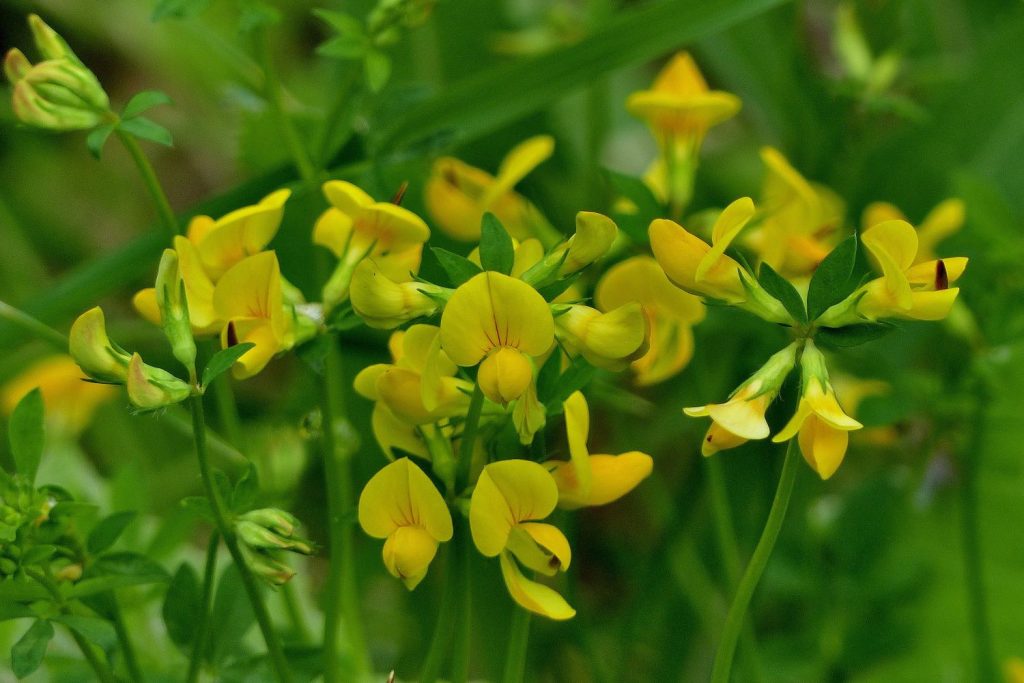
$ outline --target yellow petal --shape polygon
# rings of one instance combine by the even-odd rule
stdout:
[[[702,455],[708,457],[720,451],[735,448],[749,441],[732,433],[713,421],[706,434],[702,443]]]
[[[806,421],[800,430],[798,440],[801,451],[806,461],[820,476],[824,480],[829,479],[838,468],[844,458],[848,443],[848,431],[834,428],[824,421],[812,415]]]
[[[203,265],[199,254],[192,241],[177,235],[174,239],[174,246],[178,256],[180,273],[185,284],[186,298],[189,308],[189,318],[195,334],[200,335],[214,334],[220,331],[223,323],[217,316],[213,303],[214,286]]]
[[[186,231],[186,238],[194,245],[198,244],[213,230],[217,227],[216,221],[211,217],[204,215],[198,215],[193,217],[190,221]]]
[[[373,199],[364,191],[350,182],[338,180],[325,182],[321,189],[329,203],[343,213],[351,217],[358,213],[362,209],[374,203]]]
[[[945,200],[935,207],[925,218],[918,229],[919,245],[919,251],[918,258],[923,260],[931,257],[937,244],[961,229],[965,220],[965,206],[962,200],[953,198]]]
[[[647,454],[637,451],[632,451],[617,455],[590,455],[590,466],[592,474],[592,484],[590,492],[585,502],[586,506],[598,506],[607,504],[617,500],[631,491],[652,473],[654,460]]]
[[[656,91],[684,96],[702,94],[708,91],[708,86],[696,63],[688,52],[683,51],[675,54],[663,67],[654,81],[653,88]]]
[[[477,376],[477,381],[484,395],[492,401],[504,405],[521,397],[533,380],[533,365],[529,358],[515,348],[500,347],[491,351],[480,365]]]
[[[542,243],[536,238],[524,239],[517,247],[516,246],[511,276],[520,279],[524,273],[541,260],[544,256],[545,251]]]
[[[275,252],[263,252],[243,260],[230,269],[218,282],[215,288],[213,298],[214,308],[218,316],[225,321],[235,318],[261,318],[269,320],[281,309],[282,301],[279,264]]]
[[[897,207],[890,203],[886,202],[873,202],[866,207],[863,213],[862,220],[862,229],[866,230],[880,223],[891,220],[900,220],[907,221],[906,217]]]
[[[524,576],[518,566],[508,553],[501,553],[500,560],[503,577],[507,588],[514,601],[522,607],[530,611],[554,620],[565,620],[575,616],[575,610],[567,603],[563,597],[551,588],[528,579]]]
[[[829,389],[824,392],[816,391],[805,392],[809,404],[817,416],[834,428],[848,431],[862,428],[861,423],[848,416],[839,404],[833,391]],[[812,382],[816,386],[818,382]]]
[[[864,245],[882,268],[884,274],[888,277],[891,273],[886,268],[894,268],[901,272],[905,271],[914,263],[918,248],[918,236],[913,227],[905,221],[899,220],[890,220],[875,225],[863,232],[861,238]]]
[[[205,234],[203,238],[196,246],[205,269],[214,280],[239,261],[264,249],[274,236],[279,228],[284,212],[283,205],[290,195],[290,190],[279,190],[264,198],[260,203],[234,211],[216,221],[216,227]]]
[[[489,207],[492,202],[510,190],[523,178],[541,163],[547,159],[553,154],[555,142],[553,137],[546,135],[541,135],[527,139],[510,150],[501,163],[495,181],[486,191],[481,202],[484,207]]]
[[[409,320],[433,313],[437,308],[437,304],[419,290],[419,283],[410,282],[396,283],[384,274],[372,258],[367,258],[360,262],[353,274],[349,291],[349,295],[353,310],[371,327],[381,329],[391,329]]]
[[[701,262],[711,247],[676,223],[666,219],[656,219],[650,224],[649,233],[651,248],[655,257],[669,279],[679,287],[693,294],[711,297],[732,303],[745,301],[746,295],[739,274],[740,265],[726,254],[717,258],[704,274],[700,282],[696,282],[696,272]]]
[[[407,209],[390,203],[381,202],[371,205],[353,217],[353,229],[368,242],[375,242],[375,253],[388,253],[394,251],[404,251],[412,246],[426,242],[430,235],[429,228],[421,218]]]
[[[735,398],[722,404],[712,404],[705,407],[706,414],[728,431],[746,440],[754,440],[766,438],[770,434],[770,429],[765,418],[765,414],[769,401],[769,395],[765,394],[748,400],[741,398]],[[697,416],[701,413],[686,411],[692,416]]]
[[[514,526],[524,521],[539,520],[548,516],[555,508],[558,498],[557,486],[549,473],[543,466],[531,461],[513,459],[495,462],[483,468],[472,495],[469,516],[472,535],[475,545],[482,554],[488,557],[496,556],[505,548],[509,534]]]
[[[420,457],[426,460],[430,459],[429,452],[415,425],[398,418],[381,402],[376,402],[371,418],[371,424],[374,435],[381,449],[389,460],[394,460],[397,455],[396,448],[406,453]]]
[[[496,272],[486,271],[475,276],[458,288],[452,296],[442,315],[441,323],[442,347],[452,361],[461,366],[474,366],[493,348],[505,346],[517,349],[528,355],[535,356],[547,352],[554,340],[554,323],[548,304],[538,292],[523,282]]]
[[[692,324],[701,321],[705,314],[705,308],[698,297],[681,290],[670,282],[656,260],[648,256],[636,256],[616,264],[605,273],[596,288],[595,301],[599,310],[608,311],[634,301],[640,303],[653,318],[669,317]]]
[[[934,321],[945,319],[952,309],[959,292],[959,288],[952,288],[944,290],[931,292],[913,292],[912,297],[912,304],[909,310],[904,312],[904,317],[917,320]]]
[[[419,374],[407,369],[390,366],[377,377],[376,389],[381,400],[399,417],[413,424],[429,424],[447,417],[452,417],[464,413],[468,407],[469,397],[463,390],[472,386],[463,380],[452,377],[441,378],[437,388],[438,393],[435,407],[429,411],[422,401],[421,379]]]
[[[576,214],[576,232],[569,240],[567,244],[568,252],[560,270],[561,275],[566,275],[574,273],[602,258],[610,249],[618,234],[618,229],[615,223],[608,217],[598,213],[582,211]]]
[[[451,157],[442,157],[435,162],[425,188],[425,201],[429,212],[443,232],[456,239],[466,241],[479,240],[483,209],[480,201],[486,191],[495,181],[490,174]],[[491,206],[508,229],[505,212],[498,212],[499,206]]]
[[[313,242],[330,250],[336,258],[341,258],[349,244],[352,233],[352,218],[338,209],[332,207],[323,212],[314,225]]]
[[[363,397],[375,401],[379,401],[380,397],[377,387],[377,382],[380,377],[395,366],[387,364],[373,364],[362,369],[356,376],[353,383],[355,391]]]
[[[237,379],[246,379],[254,376],[264,369],[272,359],[282,348],[268,320],[261,318],[236,318],[228,323],[223,330],[221,336],[222,348],[227,348],[238,343],[253,343],[255,346],[244,353],[235,363],[232,369],[233,376]]]
[[[417,527],[423,529],[436,541],[445,542],[451,539],[453,532],[451,516],[443,498],[427,475],[408,458],[400,458],[384,467],[371,478],[361,493],[358,505],[358,517],[360,525],[367,534],[376,538],[386,538],[401,527]]]
[[[576,390],[564,403],[565,424],[570,455],[570,460],[566,463],[557,465],[552,472],[562,500],[568,495],[583,499],[589,496],[592,484],[591,468],[587,443],[589,431],[589,410],[584,395]]]
[[[161,325],[162,316],[157,301],[155,288],[146,288],[136,293],[132,300],[133,306],[140,315],[148,321],[158,325]]]
[[[571,548],[567,539],[562,531],[551,524],[531,522],[527,522],[517,526],[516,530],[522,532],[529,538],[531,543],[542,549],[546,566],[542,567],[530,567],[547,575],[552,575],[558,571],[564,571],[569,568],[571,561]],[[523,561],[524,564],[530,565]]]
[[[906,276],[912,287],[933,290],[941,288],[937,286],[939,279],[939,260],[932,260],[916,264],[906,271]],[[946,287],[955,282],[961,277],[967,266],[969,261],[965,256],[941,259],[942,267],[945,272],[944,276]]]
[[[753,216],[755,211],[754,202],[748,197],[743,197],[734,201],[723,210],[715,222],[712,232],[712,247],[701,260],[694,276],[697,281],[703,280],[707,274]]]
[[[0,388],[0,406],[4,414],[10,414],[25,395],[38,387],[44,399],[46,424],[48,428],[67,433],[76,434],[86,427],[100,404],[117,396],[118,392],[115,387],[82,381],[82,371],[68,355],[54,355],[34,362]]]
[[[382,550],[383,561],[387,569],[393,576],[402,580],[408,590],[413,590],[425,576],[430,564],[437,552],[438,542],[423,529],[417,527],[403,526],[395,530],[387,539]]]
[[[784,426],[782,430],[773,437],[772,441],[778,443],[790,440],[795,437],[806,420],[813,414],[813,410],[806,398],[801,398],[796,411],[788,423]]]

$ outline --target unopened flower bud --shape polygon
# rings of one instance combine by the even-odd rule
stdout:
[[[236,532],[241,542],[255,549],[268,550],[281,550],[295,552],[306,555],[311,555],[314,549],[310,541],[294,536],[299,521],[287,512],[274,508],[266,508],[248,512],[240,517],[236,523]]]
[[[556,335],[574,351],[580,353],[593,365],[611,370],[620,370],[647,352],[649,331],[647,319],[640,304],[635,302],[624,305],[605,313],[591,307],[580,305],[564,306],[564,313],[555,317]]]
[[[558,277],[563,277],[579,271],[605,256],[613,244],[618,234],[618,228],[610,218],[598,213],[582,211],[576,214],[576,232],[566,242],[549,253],[541,261],[524,273],[523,280],[534,286],[542,285]]]
[[[63,38],[47,24],[37,14],[29,14],[28,23],[37,48],[42,56],[47,60],[68,59],[73,62],[80,63],[77,57]]]
[[[165,249],[161,259],[156,280],[156,298],[160,311],[163,330],[171,345],[173,354],[190,372],[194,372],[196,353],[196,348],[191,327],[184,283],[179,268],[178,254],[172,249]]]
[[[182,402],[190,396],[191,390],[189,384],[162,369],[146,365],[139,354],[135,352],[130,359],[127,373],[126,384],[129,399],[133,405],[143,410],[154,410]]]
[[[366,259],[357,266],[352,277],[349,294],[353,310],[371,327],[382,329],[391,329],[409,320],[434,313],[438,307],[437,303],[423,291],[443,291],[440,287],[418,282],[397,283],[386,276],[372,259]]]
[[[111,342],[106,333],[104,313],[100,307],[94,307],[77,318],[71,328],[69,336],[69,353],[82,370],[91,378],[106,382],[122,383],[126,381],[128,365],[132,357],[125,351]]]
[[[6,55],[4,61],[4,72],[7,79],[13,84],[15,84],[26,76],[32,67],[31,63],[23,53],[18,48],[12,48]]]
[[[277,587],[284,585],[297,573],[283,562],[266,553],[255,550],[242,543],[240,547],[243,560],[248,568],[268,584]]]

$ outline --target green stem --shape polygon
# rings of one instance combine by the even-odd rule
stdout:
[[[709,486],[711,496],[717,544],[725,571],[729,590],[734,592],[740,584],[740,558],[725,479],[720,458],[712,457],[706,460]],[[757,649],[756,637],[750,624],[745,623],[740,635],[743,645],[741,651],[750,681],[763,680]]]
[[[63,334],[26,313],[0,300],[0,318],[8,321],[42,340],[52,344],[64,353],[68,353],[68,338]]]
[[[457,534],[454,540],[445,546],[445,583],[434,631],[428,651],[421,668],[419,679],[420,683],[433,683],[437,680],[447,652],[447,647],[451,640],[455,615],[455,604],[458,599],[457,551],[454,545],[461,540]]]
[[[73,628],[67,627],[70,634],[99,680],[103,683],[118,683],[117,679],[109,668],[97,655],[91,644]],[[42,585],[50,594],[62,614],[71,614],[64,597],[52,579],[41,572],[29,569],[25,573]]]
[[[220,422],[225,438],[232,447],[237,448],[242,448],[242,428],[235,396],[229,378],[225,377],[220,382],[214,382],[212,388]]]
[[[461,436],[459,452],[457,487],[469,486],[470,480],[470,466],[477,436],[484,398],[482,390],[477,382],[474,387]]]
[[[308,644],[311,640],[311,635],[307,623],[295,592],[294,582],[289,582],[280,587],[280,593],[297,638],[301,644]]]
[[[342,666],[339,637],[340,625],[344,621],[356,670],[360,674],[370,671],[369,658],[362,628],[356,572],[354,528],[349,520],[354,516],[355,497],[350,448],[339,448],[338,429],[345,424],[344,419],[341,359],[336,337],[331,336],[328,341],[322,385],[321,400],[324,466],[327,492],[329,543],[331,565],[327,580],[324,637],[325,682],[337,683],[342,680]]]
[[[522,683],[525,673],[531,615],[529,611],[516,606],[513,610],[507,653],[502,679],[502,683]]]
[[[285,683],[292,680],[285,657],[274,631],[270,616],[263,602],[256,579],[245,562],[232,528],[228,521],[223,502],[214,484],[206,447],[206,437],[205,416],[201,396],[190,397],[193,421],[193,429],[197,455],[202,480],[218,530],[223,538],[241,579],[267,647],[269,661],[278,681]]]
[[[217,531],[213,531],[210,536],[207,547],[201,598],[201,611],[198,617],[198,623],[186,681],[190,683],[194,683],[198,680],[207,639],[209,628],[209,616],[212,602],[217,560],[217,553],[219,546],[219,536]]]
[[[265,95],[276,119],[278,127],[301,179],[306,182],[313,182],[317,176],[317,170],[294,125],[286,110],[282,87],[271,55],[269,33],[264,29],[260,29],[256,36],[256,45],[257,57],[264,74],[264,83]]]
[[[181,234],[181,229],[163,189],[152,166],[135,138],[131,135],[116,127],[115,129],[116,134],[132,158],[155,205],[161,223],[169,240],[175,236]]]
[[[459,557],[459,570],[458,577],[462,595],[459,604],[459,614],[454,636],[455,640],[453,657],[451,683],[464,683],[468,682],[471,653],[472,615],[472,565],[473,548],[470,537],[470,530],[468,524],[462,523],[462,535],[456,539],[456,550]]]
[[[121,607],[115,592],[111,591],[110,595],[112,608],[113,623],[131,680],[143,683],[145,678],[139,665],[137,655],[125,623]]]
[[[986,423],[984,409],[990,402],[985,382],[983,378],[977,380],[972,434],[969,445],[962,454],[961,461],[962,472],[961,499],[961,527],[965,578],[979,683],[991,683],[998,680],[988,615],[978,517],[978,488],[977,483],[978,461],[984,445]]]
[[[747,610],[754,592],[768,562],[782,526],[794,486],[801,459],[796,439],[791,439],[788,445],[778,487],[765,526],[752,557],[744,573],[728,613],[714,661],[712,676],[712,683],[728,683],[737,642],[743,627]]]

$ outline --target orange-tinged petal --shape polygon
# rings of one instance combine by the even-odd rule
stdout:
[[[264,249],[274,236],[279,228],[284,212],[283,205],[290,195],[290,190],[279,190],[266,197],[256,205],[241,208],[226,215],[217,221],[214,228],[205,233],[204,237],[196,245],[200,258],[205,269],[214,280],[239,261]]]

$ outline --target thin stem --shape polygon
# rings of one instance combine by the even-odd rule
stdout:
[[[309,183],[317,178],[317,170],[293,123],[286,110],[282,87],[271,55],[269,33],[264,29],[259,29],[256,36],[256,47],[257,57],[264,74],[264,83],[265,95],[277,120],[278,127],[291,156],[294,164],[302,180]]]
[[[456,547],[459,563],[459,584],[462,595],[459,604],[459,614],[454,636],[455,640],[454,647],[451,679],[452,683],[464,683],[468,682],[471,653],[472,615],[472,572],[471,567],[473,551],[468,524],[463,523],[462,533],[456,540]]]
[[[116,134],[134,161],[154,203],[162,226],[167,234],[168,240],[181,233],[181,229],[164,191],[151,164],[134,137],[119,128],[115,128]]]
[[[344,425],[343,391],[341,384],[342,371],[340,354],[336,337],[329,337],[322,381],[321,404],[323,427],[324,465],[327,494],[329,541],[331,563],[326,590],[324,642],[325,682],[340,683],[342,670],[339,636],[341,622],[344,621],[350,644],[354,665],[360,675],[370,669],[360,613],[358,585],[356,574],[354,530],[350,521],[355,503],[355,497],[350,448],[341,448],[338,442],[339,428]]]
[[[457,551],[454,545],[460,541],[457,534],[455,539],[444,548],[445,554],[445,583],[434,631],[429,649],[421,668],[419,679],[420,683],[434,683],[438,677],[445,658],[452,635],[455,618],[455,604],[458,599]]]
[[[201,611],[198,617],[199,621],[197,628],[186,681],[190,683],[195,683],[198,679],[205,650],[209,628],[209,617],[213,595],[213,587],[215,578],[217,561],[217,553],[219,546],[219,535],[217,531],[213,531],[210,536],[207,547],[201,598]]]
[[[714,661],[712,676],[712,683],[728,683],[737,642],[743,627],[747,610],[754,592],[768,562],[782,526],[794,486],[800,462],[799,446],[796,439],[791,439],[788,445],[778,487],[762,534],[751,559],[742,578],[728,613]]]
[[[239,574],[266,644],[270,663],[278,681],[285,683],[292,680],[286,660],[273,628],[272,622],[262,599],[256,579],[245,562],[232,528],[227,519],[223,503],[214,484],[206,447],[206,437],[205,416],[201,396],[194,396],[190,398],[193,419],[193,428],[197,455],[202,480],[218,530],[222,536]]]
[[[66,354],[68,350],[68,338],[58,331],[19,309],[0,301],[0,318],[12,323],[33,335],[55,346]]]
[[[294,582],[289,582],[280,587],[280,593],[297,638],[301,643],[306,644],[311,641],[311,635],[297,597],[295,591]]]
[[[523,608],[516,606],[513,610],[507,653],[502,679],[502,683],[521,683],[525,673],[531,613]]]
[[[457,482],[457,487],[463,487],[469,485],[470,466],[482,411],[484,395],[478,383],[474,387],[461,436],[458,464],[459,476]]]
[[[137,655],[125,623],[121,607],[115,592],[110,591],[110,603],[112,607],[113,623],[121,649],[125,659],[126,666],[132,681],[144,682],[145,678],[139,665]]]
[[[962,483],[960,488],[961,508],[961,527],[965,578],[978,677],[980,683],[991,683],[998,680],[988,615],[978,516],[978,488],[977,483],[978,461],[984,445],[986,423],[984,409],[990,403],[984,378],[978,378],[975,393],[975,405],[972,435],[968,446],[961,455]]]

